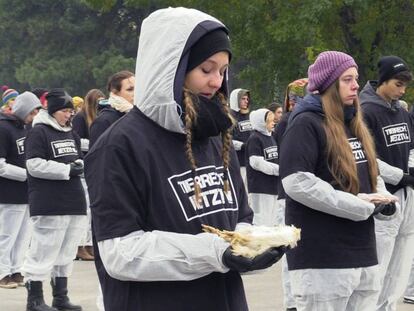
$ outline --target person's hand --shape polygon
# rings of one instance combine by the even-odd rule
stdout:
[[[231,246],[229,246],[223,254],[222,260],[224,265],[228,267],[231,270],[237,271],[241,273],[251,271],[265,269],[270,267],[282,258],[286,251],[286,247],[271,248],[267,250],[263,253],[251,259],[246,257],[234,255],[232,252]]]
[[[409,175],[414,176],[414,167],[410,167],[408,168],[409,172]]]
[[[386,204],[396,202],[398,201],[398,198],[396,196],[384,194],[376,193],[372,193],[368,194],[364,193],[361,193],[357,195],[358,197],[359,198],[365,201],[375,204]]]
[[[375,208],[373,214],[371,215],[376,215],[380,213],[383,215],[388,216],[393,216],[396,211],[396,204],[393,202],[387,204],[381,203],[379,204],[375,204]]]
[[[84,170],[84,166],[82,162],[78,162],[74,161],[76,162],[72,162],[68,165],[70,165],[70,170],[69,175],[73,177],[74,176],[78,176],[82,174],[83,174]]]

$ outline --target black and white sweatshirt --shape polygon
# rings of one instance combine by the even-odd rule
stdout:
[[[54,215],[86,215],[86,204],[84,191],[79,176],[73,177],[70,176],[70,163],[82,159],[82,154],[80,148],[80,139],[78,135],[72,131],[72,127],[63,127],[59,125],[55,119],[48,114],[46,110],[41,110],[34,119],[33,123],[33,127],[28,134],[25,142],[26,162],[28,173],[28,186],[29,194],[30,216],[45,215],[49,216]]]
[[[302,269],[332,269],[366,267],[378,264],[376,249],[374,222],[372,215],[375,206],[350,193],[340,190],[328,167],[328,161],[326,155],[326,135],[323,125],[324,116],[319,96],[315,95],[307,95],[301,106],[297,106],[290,117],[289,124],[284,137],[280,161],[280,174],[286,195],[286,224],[294,225],[302,230],[302,237],[297,247],[287,253],[288,264],[289,270]],[[348,140],[354,154],[360,185],[360,193],[372,193],[367,160],[360,141],[351,132],[347,126]]]
[[[241,113],[240,110],[239,103],[241,95],[249,91],[240,88],[232,91],[229,102],[230,102],[230,107],[232,111],[232,114],[236,121],[236,125],[233,132],[233,144],[237,154],[239,160],[240,166],[244,167],[246,166],[245,145],[253,129],[249,117],[249,113]]]
[[[19,119],[13,115],[0,113],[0,204],[28,204],[27,185],[27,176],[25,166],[25,151],[24,144],[27,132],[24,123]]]
[[[278,195],[278,177],[279,173],[278,156],[278,149],[271,132],[266,129],[266,121],[265,119],[266,113],[271,111],[264,109],[258,109],[250,113],[250,120],[252,124],[253,130],[246,144],[246,169],[249,193],[257,193],[274,195]]]
[[[377,81],[368,81],[360,94],[361,106],[364,113],[364,119],[372,134],[374,139],[378,158],[378,162],[381,176],[386,183],[387,188],[391,193],[395,193],[398,189],[403,187],[398,185],[404,173],[408,173],[409,160],[414,157],[413,122],[408,112],[403,109],[396,100],[388,104],[381,96],[376,93]],[[414,162],[409,166],[414,166]]]
[[[180,62],[185,45],[190,38],[194,42],[208,31],[224,26],[219,21],[199,11],[180,8],[169,8],[157,11],[144,20],[141,31],[136,68],[137,76],[134,99],[136,106],[119,121],[114,123],[93,145],[85,159],[86,176],[91,202],[93,229],[98,245],[96,264],[104,295],[105,311],[213,310],[224,311],[247,311],[247,305],[240,275],[224,266],[221,257],[229,243],[212,234],[202,233],[201,225],[206,224],[228,230],[251,223],[253,214],[247,203],[247,197],[240,173],[240,167],[233,149],[229,169],[230,190],[227,194],[223,190],[223,162],[221,156],[221,140],[217,137],[193,142],[193,153],[197,166],[197,175],[201,185],[203,206],[196,206],[194,200],[194,184],[190,165],[185,153],[185,130],[180,114],[186,62]]]

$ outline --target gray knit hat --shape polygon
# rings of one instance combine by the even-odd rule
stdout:
[[[12,108],[12,111],[14,115],[23,121],[24,121],[29,114],[35,109],[40,108],[42,108],[40,101],[37,97],[37,96],[30,92],[27,91],[17,96],[14,104]]]

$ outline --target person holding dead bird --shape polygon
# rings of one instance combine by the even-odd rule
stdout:
[[[285,248],[271,248],[252,259],[233,254],[229,243],[214,234],[202,232],[202,224],[229,231],[251,224],[253,214],[247,203],[247,197],[240,173],[240,169],[231,139],[233,120],[227,104],[227,74],[231,53],[228,31],[220,21],[198,10],[182,8],[169,8],[156,11],[143,21],[139,41],[136,69],[138,73],[134,101],[136,106],[123,118],[102,135],[86,156],[86,178],[90,192],[93,228],[98,244],[96,263],[106,311],[169,311],[196,310],[241,311],[248,309],[240,273],[269,267],[280,259]]]

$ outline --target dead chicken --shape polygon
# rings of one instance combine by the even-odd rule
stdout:
[[[203,231],[216,234],[231,244],[233,254],[249,258],[253,258],[267,250],[273,247],[286,246],[295,247],[300,239],[300,234],[301,230],[293,226],[283,226],[285,225],[271,227],[265,226],[245,226],[236,231],[230,231],[222,230],[206,225],[202,225]]]

